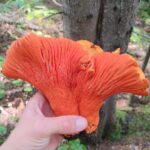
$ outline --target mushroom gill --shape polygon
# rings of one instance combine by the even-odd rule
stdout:
[[[86,117],[88,121],[88,127],[86,130],[87,133],[90,133],[96,130],[99,120],[99,110],[107,97],[121,92],[127,92],[140,95],[148,95],[147,89],[148,87],[148,81],[145,77],[142,71],[135,60],[127,54],[119,54],[119,48],[113,53],[107,52],[103,52],[102,48],[99,47],[88,41],[82,40],[78,41],[74,41],[64,38],[51,38],[41,37],[34,34],[30,34],[23,37],[12,43],[11,47],[8,49],[7,53],[6,58],[2,67],[2,73],[8,77],[16,79],[21,79],[29,82],[33,85],[44,94],[52,108],[56,116],[65,115],[80,115]]]

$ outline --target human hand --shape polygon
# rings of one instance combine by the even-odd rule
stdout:
[[[7,140],[0,148],[0,150],[55,150],[62,139],[63,138],[62,134],[72,134],[77,133],[83,130],[87,127],[87,123],[86,119],[80,116],[75,116],[71,115],[69,116],[65,116],[55,117],[47,102],[43,96],[39,93],[36,93],[30,100],[27,105],[20,120],[18,124]]]

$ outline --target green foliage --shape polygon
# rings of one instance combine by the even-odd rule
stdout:
[[[5,136],[7,133],[7,129],[4,125],[0,124],[0,136]]]
[[[149,131],[150,133],[150,116],[149,118],[150,114],[138,114],[133,116],[132,115],[132,119],[129,124],[129,134],[133,134],[143,132],[148,132]]]
[[[141,0],[139,10],[138,15],[142,20],[144,22],[150,24],[150,0]]]
[[[27,19],[31,20],[35,18],[40,19],[42,19],[46,17],[56,13],[57,11],[54,9],[49,9],[43,6],[39,7],[37,7],[28,9]]]
[[[150,104],[146,104],[148,105],[141,106],[143,114],[144,113],[145,114],[149,114],[150,116]],[[150,100],[150,96],[146,96],[148,97],[146,98]]]
[[[4,83],[0,83],[0,90],[6,89],[5,88],[5,84]]]
[[[112,130],[108,136],[110,136],[108,138],[113,141],[117,141],[121,139],[123,132],[123,125],[125,121],[125,119],[127,115],[127,113],[123,111],[119,110],[117,110],[116,115],[116,123],[113,125]]]
[[[4,59],[4,57],[0,55],[0,67],[1,69]]]
[[[112,126],[113,130],[109,135],[109,139],[112,141],[117,141],[121,139],[122,135],[121,130],[122,132],[122,128],[120,123],[118,122],[120,121],[116,121],[116,123],[113,127]]]
[[[86,146],[82,144],[81,144],[79,139],[74,139],[76,140],[72,140],[68,142],[61,145],[60,146],[58,149],[59,150],[87,150]]]
[[[24,90],[25,92],[30,93],[34,90],[33,89],[31,86],[32,85],[25,87]]]
[[[147,45],[149,44],[149,41],[147,33],[143,31],[138,27],[134,27],[133,30],[132,34],[131,35],[130,40],[131,42],[142,46],[143,43],[145,47]]]
[[[42,4],[42,0],[10,0],[0,5],[0,12],[5,12],[12,11],[12,9],[20,9],[24,11],[26,15],[28,20],[31,20],[35,18],[40,19],[50,16],[56,13],[58,11],[54,9],[49,9]],[[17,37],[16,36],[12,34],[11,36],[15,39],[17,39]]]
[[[0,100],[2,100],[5,96],[6,95],[4,90],[0,89]]]
[[[40,2],[40,0],[13,0],[13,4],[19,8],[24,8],[33,7],[35,4]]]
[[[23,81],[21,80],[13,80],[12,83],[17,86],[22,86],[23,85]]]
[[[7,135],[8,135],[8,131],[7,127],[2,124],[0,124],[0,145],[4,143],[2,142],[4,142]]]
[[[24,9],[25,10],[29,8],[34,7],[34,5],[38,4],[42,1],[40,0],[8,0],[10,1],[6,1],[6,2],[1,4],[0,7],[0,12],[6,12],[10,11],[15,8],[16,9]]]
[[[142,100],[143,99],[145,101],[147,101],[147,103],[150,103],[150,95],[146,96],[143,96]],[[147,105],[145,106],[150,106],[148,105]]]
[[[122,121],[120,122],[124,121],[127,115],[127,112],[119,110],[117,110],[116,113],[117,120]]]
[[[137,43],[141,44],[142,42],[142,35],[141,37],[142,32],[140,28],[136,27],[134,27],[133,30],[130,40],[132,43],[135,43],[139,44]]]
[[[128,126],[128,136],[135,136],[135,135],[140,137],[144,136],[144,138],[146,134],[149,133],[150,133],[150,117],[149,118],[150,114],[150,104],[146,104],[148,105],[142,105],[139,107],[140,111],[139,113],[133,114],[131,115],[131,119]],[[149,134],[148,138],[150,138],[150,134]]]
[[[113,141],[117,141],[123,139],[121,138],[126,137],[124,138],[135,135],[139,137],[146,135],[144,134],[150,132],[150,104],[147,105],[142,105],[139,107],[140,111],[141,112],[130,114],[129,114],[123,111],[119,110],[117,110],[116,115],[116,123],[112,126],[112,130],[108,136],[109,139]]]

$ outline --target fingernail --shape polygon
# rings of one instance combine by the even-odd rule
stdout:
[[[79,118],[77,118],[76,121],[76,129],[77,131],[81,131],[85,129],[86,127],[87,129],[87,120],[81,117]]]

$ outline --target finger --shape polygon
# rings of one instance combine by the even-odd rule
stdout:
[[[45,130],[45,134],[51,135],[52,134],[72,134],[77,133],[85,129],[85,127],[86,129],[88,124],[87,121],[84,117],[78,116],[62,116],[60,117],[54,117],[48,118],[44,118],[42,122],[43,128]]]

